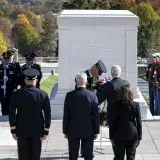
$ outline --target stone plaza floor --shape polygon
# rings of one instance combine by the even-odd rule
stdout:
[[[136,160],[160,160],[160,121],[145,121],[147,122],[143,122],[143,140],[142,140],[140,145],[137,150],[137,153]],[[52,121],[52,124],[50,129],[50,133],[46,141],[43,142],[42,151],[42,160],[55,160],[68,159],[67,140],[63,138],[62,129],[62,121]],[[0,160],[13,160],[17,159],[17,152],[16,141],[13,140],[10,133],[9,123],[8,122],[7,117],[2,117],[1,115],[0,120]],[[107,132],[103,130],[104,133],[102,135],[105,142],[101,143],[101,145],[102,151],[100,148],[100,142],[95,142],[94,151],[95,156],[95,160],[113,160],[113,154],[111,145],[108,139],[107,138]]]

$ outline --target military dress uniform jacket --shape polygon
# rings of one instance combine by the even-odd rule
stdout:
[[[19,75],[18,71],[16,67],[13,63],[9,63],[7,67],[6,68],[6,69],[3,68],[5,68],[4,66],[2,63],[0,66],[0,86],[0,90],[2,90],[4,89],[1,89],[1,86],[5,85],[4,84],[4,80],[3,78],[5,74],[4,75],[5,70],[6,70],[6,75],[8,79],[6,83],[6,93],[7,95],[9,91],[10,92],[12,93],[12,91],[16,90],[19,83],[18,81],[19,77]]]
[[[159,84],[160,80],[160,64],[159,64],[155,66],[154,73],[154,78],[155,82],[158,82]]]
[[[23,137],[21,138],[28,137],[32,138],[37,137],[43,137],[43,136],[48,134],[50,126],[51,120],[51,111],[49,99],[46,93],[32,85],[30,85],[16,91],[13,95],[11,99],[9,111],[9,121],[11,129],[11,134],[15,133],[18,137]]]
[[[156,80],[155,77],[154,73],[157,66],[157,64],[152,64],[148,66],[148,74],[146,71],[146,78],[149,82],[150,80],[150,85],[152,88],[153,84],[153,82],[154,84]]]
[[[89,89],[92,87],[93,79],[93,75],[92,78],[89,72],[89,70],[87,70],[83,73],[86,73],[87,77],[88,84],[87,84],[86,88]]]
[[[149,83],[149,87],[152,87],[152,84],[154,72],[152,69],[153,67],[151,66],[155,65],[151,63],[151,64],[148,65],[146,72],[146,78]]]
[[[36,85],[37,88],[41,87],[40,86],[40,82],[42,78],[43,73],[42,75],[42,73],[41,66],[38,64],[35,63],[31,65],[31,67],[38,70],[39,71],[39,75],[37,77],[38,81]],[[21,71],[21,87],[24,87],[25,85],[25,81],[24,83],[25,76],[23,75],[23,71],[27,69],[28,67],[26,64],[22,66]]]

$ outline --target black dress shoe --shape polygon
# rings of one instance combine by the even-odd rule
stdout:
[[[83,154],[79,157],[84,158],[84,155]],[[94,154],[93,157],[91,158],[94,158]]]

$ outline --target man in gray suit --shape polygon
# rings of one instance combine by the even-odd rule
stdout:
[[[76,81],[77,87],[76,89],[72,91],[67,93],[66,96],[64,105],[63,126],[63,132],[66,139],[67,137],[69,144],[69,159],[72,160],[77,160],[79,151],[80,141],[82,141],[84,145],[83,147],[84,151],[84,159],[87,160],[92,160],[93,158],[93,144],[94,140],[97,136],[98,133],[99,135],[99,118],[98,105],[98,101],[97,97],[95,93],[86,89],[87,80],[87,76],[85,73],[81,73],[76,76]]]

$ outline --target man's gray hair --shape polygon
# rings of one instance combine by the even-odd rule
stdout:
[[[121,74],[121,67],[118,65],[113,65],[111,69],[112,78],[113,77],[119,77]]]
[[[77,86],[81,86],[86,84],[87,82],[87,77],[86,73],[82,72],[83,73],[78,73],[76,76],[76,82]]]

